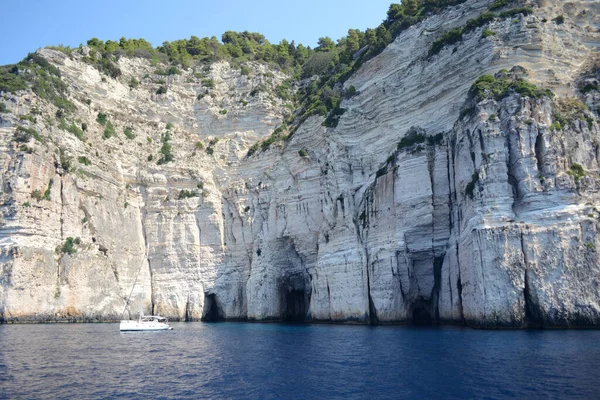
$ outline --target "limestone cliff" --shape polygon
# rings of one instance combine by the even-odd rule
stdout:
[[[290,112],[284,101],[255,87],[273,88],[290,77],[263,64],[249,63],[249,75],[222,61],[199,73],[192,68],[166,78],[167,93],[157,95],[155,69],[146,59],[122,57],[118,63],[123,76],[110,79],[79,58],[44,48],[38,53],[60,69],[79,123],[86,123],[85,141],[57,125],[56,108],[28,91],[3,95],[10,112],[0,116],[2,207],[0,226],[0,319],[6,321],[117,320],[136,280],[130,311],[135,313],[142,298],[146,310],[181,320],[249,319],[384,323],[435,321],[492,327],[596,325],[600,323],[600,197],[598,108],[600,104],[600,4],[593,0],[537,2],[531,14],[497,18],[463,34],[461,39],[432,54],[430,47],[447,31],[483,14],[492,1],[474,0],[447,9],[402,32],[381,54],[367,62],[344,85],[356,87],[358,94],[341,102],[345,112],[334,129],[322,125],[324,117],[310,116],[289,140],[247,157],[249,147],[268,136]],[[498,78],[524,79],[556,94],[537,96],[511,88],[502,96],[476,96],[470,89],[479,76],[500,72]],[[38,131],[38,139],[15,143],[15,136],[28,129]],[[157,163],[165,142],[172,146],[173,162]],[[104,114],[115,132],[107,134],[99,116]],[[132,77],[142,81],[135,89],[127,85]],[[214,85],[207,95],[206,78]]]

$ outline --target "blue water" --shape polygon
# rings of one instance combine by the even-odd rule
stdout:
[[[489,331],[458,328],[414,327],[385,327],[232,323],[174,323],[175,330],[162,332],[120,333],[116,324],[0,325],[0,398],[52,399],[59,398],[83,399],[92,398],[177,398],[312,399],[333,398],[356,399],[451,398],[600,398],[600,331],[584,330],[536,331]]]

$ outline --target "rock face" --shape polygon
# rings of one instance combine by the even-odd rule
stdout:
[[[356,87],[358,95],[343,101],[344,112],[336,128],[322,127],[323,117],[310,117],[287,142],[246,158],[248,148],[276,128],[288,112],[284,102],[265,91],[252,93],[257,86],[274,88],[288,76],[255,63],[247,76],[223,61],[200,73],[190,70],[167,78],[167,94],[157,94],[152,65],[143,59],[122,58],[118,64],[123,73],[119,80],[105,77],[88,64],[50,49],[38,52],[60,69],[77,109],[76,120],[88,124],[84,142],[57,126],[55,108],[28,92],[4,98],[11,111],[0,120],[2,215],[0,222],[0,319],[4,322],[118,320],[133,287],[128,315],[140,308],[181,320],[294,320],[371,323],[442,322],[492,327],[600,325],[600,202],[598,105],[600,6],[596,1],[539,1],[532,14],[498,18],[430,57],[427,50],[444,32],[482,14],[492,2],[479,0],[452,7],[406,30],[378,56],[366,63],[344,85]],[[500,99],[474,100],[468,90],[479,76],[503,70],[554,91],[556,98],[529,96],[512,91]],[[20,124],[39,130],[44,142],[32,140],[24,148],[13,140]],[[116,128],[117,135],[103,140],[103,127],[95,119],[102,112]],[[157,164],[163,142],[173,145],[174,162]],[[77,238],[72,255],[64,246],[68,237]],[[138,88],[130,89],[126,83],[147,74]],[[125,138],[124,127],[131,127],[136,138]],[[207,77],[216,86],[205,96]],[[18,119],[25,114],[35,115],[35,122]],[[496,34],[482,37],[484,27]],[[587,82],[592,90],[578,91]],[[552,20],[563,14],[564,24]]]

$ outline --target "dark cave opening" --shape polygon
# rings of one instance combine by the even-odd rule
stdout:
[[[294,322],[304,322],[307,311],[306,307],[304,290],[296,290],[292,289],[287,292],[285,301],[286,305],[284,320]]]
[[[205,294],[204,301],[204,306],[202,320],[204,322],[215,322],[224,320],[222,313],[219,307],[217,299],[215,294]]]
[[[305,281],[305,277],[301,275],[294,275],[287,277],[280,285],[280,300],[281,320],[288,322],[305,322],[307,316],[310,300],[310,284]]]
[[[422,325],[429,325],[433,323],[431,316],[429,311],[423,307],[418,306],[420,307],[415,307],[412,312],[412,322],[413,324]]]

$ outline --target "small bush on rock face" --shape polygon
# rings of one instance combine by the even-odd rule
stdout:
[[[85,140],[84,135],[84,131],[72,122],[70,125],[67,125],[66,121],[62,118],[59,124],[59,129],[61,129],[73,134],[74,135],[80,140]],[[87,130],[87,126],[86,124],[86,128]]]
[[[489,10],[492,11],[499,9],[506,6],[510,4],[512,0],[496,0],[489,6]]]
[[[180,191],[178,198],[180,200],[193,197],[197,197],[198,196],[197,192],[193,191],[189,191],[184,189]]]
[[[523,96],[534,98],[546,97],[553,98],[554,94],[548,89],[540,89],[535,85],[519,78],[513,78],[502,73],[500,73],[495,76],[489,75],[483,75],[475,81],[470,90],[471,95],[480,101],[486,98],[492,98],[500,100],[508,95],[511,90]]]
[[[494,36],[496,33],[493,31],[487,28],[485,28],[482,33],[482,38],[486,38],[492,36]]]
[[[157,94],[159,95],[167,93],[167,89],[166,87],[161,85],[157,90],[156,93]]]
[[[136,80],[138,79],[132,78],[131,79],[129,85],[129,86],[131,89],[135,89],[138,85],[139,87],[139,81]]]
[[[91,161],[86,157],[85,156],[82,156],[78,157],[79,164],[80,163],[87,166],[91,165]]]
[[[135,138],[135,134],[133,132],[132,128],[128,127],[125,127],[124,130],[124,134],[126,137],[126,138],[131,140]]]
[[[106,123],[108,119],[107,120],[107,115],[103,113],[99,113],[97,116],[97,117],[96,121],[100,124],[104,126]]]
[[[159,165],[174,161],[174,156],[172,152],[172,147],[170,143],[169,144],[170,138],[170,134],[167,132],[162,136],[163,144],[160,150],[161,156],[157,162]]]
[[[214,81],[211,79],[203,79],[201,82],[201,84],[205,87],[210,89],[214,89],[215,85]]]
[[[78,238],[68,237],[65,242],[60,249],[60,253],[67,254],[71,255],[76,253],[77,251],[74,246],[81,243],[80,239]]]
[[[571,166],[569,171],[567,171],[567,174],[572,175],[574,178],[577,183],[584,175],[585,177],[585,172],[583,166],[579,164],[576,163]]]
[[[411,129],[401,140],[398,144],[397,148],[400,150],[404,149],[419,143],[424,143],[427,139],[425,133],[417,129]]]
[[[115,135],[115,129],[111,122],[109,120],[106,125],[106,127],[104,131],[103,136],[104,139],[108,139]]]

